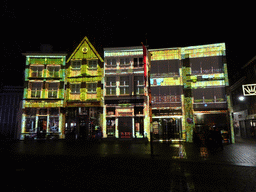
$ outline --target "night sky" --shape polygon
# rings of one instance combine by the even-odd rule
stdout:
[[[192,3],[188,4],[184,1],[179,3],[169,2],[166,4],[155,2],[148,2],[143,6],[138,6],[142,3],[133,2],[127,3],[123,0],[122,3],[110,5],[110,4],[93,3],[86,1],[59,1],[63,3],[58,4],[51,1],[38,1],[34,3],[26,3],[19,1],[14,2],[5,0],[2,7],[2,47],[3,59],[1,63],[1,86],[6,85],[23,85],[24,76],[25,58],[21,53],[28,52],[39,52],[42,44],[50,44],[53,48],[53,52],[65,52],[70,54],[86,35],[100,53],[103,53],[103,48],[108,47],[112,47],[139,46],[141,41],[148,44],[150,48],[162,48],[187,46],[225,42],[227,51],[227,59],[230,77],[236,76],[242,66],[256,55],[256,41],[254,25],[255,21],[255,15],[253,12],[253,5],[248,5],[244,6],[241,4],[223,5],[211,2],[206,3],[206,5]]]

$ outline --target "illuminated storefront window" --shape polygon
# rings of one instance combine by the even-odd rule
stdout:
[[[106,121],[107,129],[107,136],[114,137],[115,135],[115,118],[107,118],[107,123]]]

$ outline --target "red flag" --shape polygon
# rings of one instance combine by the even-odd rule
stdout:
[[[144,77],[145,87],[146,87],[147,73],[147,68],[146,70],[147,66],[146,68],[146,62],[147,52],[146,48],[143,44],[142,42],[143,50],[143,56],[144,70]]]

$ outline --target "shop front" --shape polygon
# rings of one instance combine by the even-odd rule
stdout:
[[[145,138],[147,137],[147,133],[145,133],[144,125],[145,123],[145,118],[144,99],[129,99],[121,100],[123,99],[119,100],[106,100],[105,111],[106,122],[103,125],[104,129],[103,132],[103,136],[106,138],[130,139],[140,139]]]
[[[158,141],[164,141],[181,140],[182,138],[182,118],[180,117],[170,117],[166,116],[168,117],[159,117],[153,118],[153,124],[152,122],[153,132],[153,140]]]
[[[65,129],[66,139],[81,139],[85,140],[95,138],[95,136],[97,132],[102,131],[101,128],[100,121],[101,117],[101,108],[97,107],[70,107],[66,108],[66,118]]]
[[[24,108],[22,128],[21,139],[21,140],[26,139],[56,139],[63,138],[64,136],[62,127],[63,125],[63,115],[61,112],[61,108],[57,107],[59,108]]]

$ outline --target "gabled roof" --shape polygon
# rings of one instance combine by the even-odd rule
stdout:
[[[90,42],[88,38],[87,37],[86,35],[84,38],[77,47],[68,59],[67,62],[68,63],[73,57],[81,47],[85,41],[86,41],[86,42],[90,48],[102,63],[103,61],[103,60],[92,44]]]

